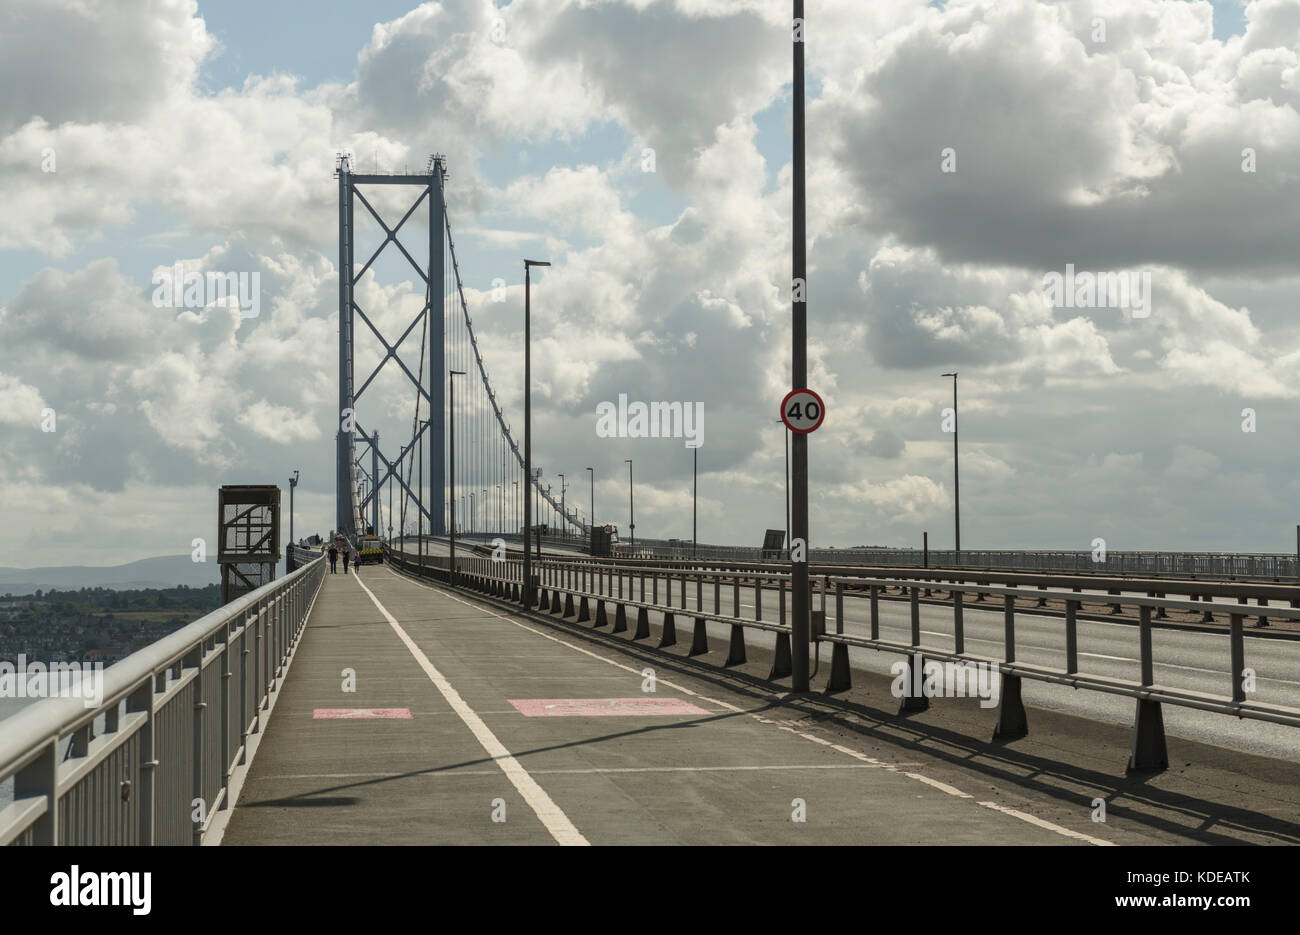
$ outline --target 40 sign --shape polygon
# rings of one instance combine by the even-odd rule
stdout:
[[[805,388],[797,388],[787,394],[781,405],[781,418],[788,429],[794,433],[807,434],[817,429],[823,422],[825,415],[825,406],[820,396],[812,390]]]

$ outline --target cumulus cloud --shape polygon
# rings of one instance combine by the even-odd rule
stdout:
[[[522,252],[539,251],[555,264],[533,280],[534,453],[550,475],[596,462],[598,512],[619,520],[627,490],[623,458],[635,458],[639,531],[682,534],[691,468],[675,440],[596,441],[594,405],[619,398],[703,401],[709,433],[700,457],[702,539],[749,542],[784,515],[783,440],[774,409],[790,382],[790,167],[782,117],[789,105],[789,26],[784,8],[762,0],[536,0],[499,7],[490,0],[421,3],[358,41],[354,73],[310,87],[292,74],[249,74],[239,86],[204,92],[197,79],[217,48],[196,2],[125,0],[108,13],[71,0],[18,0],[0,14],[0,162],[8,214],[0,245],[16,274],[0,282],[3,504],[17,516],[0,547],[43,527],[60,549],[76,548],[76,512],[95,509],[94,537],[128,530],[141,553],[182,550],[157,529],[164,514],[207,531],[213,486],[304,473],[297,506],[331,523],[337,398],[336,151],[391,171],[443,150],[453,173],[448,202],[478,341],[509,422],[522,416]],[[939,373],[960,369],[963,487],[980,507],[962,511],[970,543],[1029,547],[1157,537],[1171,544],[1266,548],[1289,487],[1288,439],[1300,426],[1281,403],[1297,396],[1300,331],[1291,318],[1299,282],[1288,278],[1300,228],[1300,6],[1293,0],[1251,0],[1244,35],[1215,40],[1211,5],[1150,0],[958,0],[867,5],[840,0],[812,10],[809,32],[809,382],[828,400],[828,421],[810,440],[814,542],[941,542],[951,514],[951,441],[940,425],[953,388]],[[401,257],[379,263],[356,283],[358,414],[390,454],[410,437],[414,389],[364,319],[392,340],[419,321],[425,286]],[[1065,268],[1149,271],[1154,305],[1145,320],[1112,308],[1051,308],[1043,299],[1043,275]],[[259,317],[217,305],[162,309],[151,301],[150,266],[260,274]],[[390,225],[407,209],[402,192],[366,193]],[[384,238],[359,208],[358,263]],[[140,261],[133,225],[177,254]],[[1237,412],[1260,407],[1258,443],[1244,447]],[[413,327],[398,352],[417,369],[423,328]],[[1239,518],[1215,528],[1195,520],[1195,506]],[[40,433],[37,412],[56,408],[58,431]],[[503,171],[518,145],[535,155]]]

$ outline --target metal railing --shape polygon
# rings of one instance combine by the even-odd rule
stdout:
[[[809,551],[809,563],[867,567],[878,566],[957,568],[972,570],[1066,572],[1077,575],[1185,577],[1293,581],[1300,579],[1300,566],[1295,553],[1263,553],[1106,551],[1104,561],[1097,561],[1088,550],[976,550],[868,549],[834,549],[814,548]],[[690,543],[637,539],[638,557],[674,560],[717,560],[739,562],[789,562],[787,553],[774,554],[758,548],[698,544],[693,550]]]
[[[1300,708],[1249,701],[1245,687],[1252,671],[1247,667],[1243,604],[1207,603],[1131,594],[1122,595],[1117,600],[1137,608],[1138,679],[1122,679],[1081,671],[1077,623],[1084,598],[1097,598],[1074,591],[948,582],[953,606],[951,644],[941,646],[933,632],[934,621],[926,621],[930,636],[923,641],[920,617],[921,583],[910,578],[824,578],[824,586],[834,590],[834,630],[817,637],[834,645],[828,691],[841,691],[850,687],[849,646],[896,652],[914,658],[968,664],[996,665],[1001,683],[998,723],[994,738],[1024,736],[1028,725],[1021,699],[1020,680],[1025,678],[1136,698],[1138,703],[1131,768],[1148,768],[1166,765],[1164,734],[1159,705],[1163,703],[1300,727]],[[1223,613],[1229,620],[1226,663],[1223,668],[1224,693],[1196,692],[1157,685],[1152,633],[1161,626],[1154,615],[1170,610]],[[1025,664],[1016,657],[1016,600],[1058,601],[1064,604],[1063,641],[1064,667]],[[965,645],[965,596],[972,594],[1001,598],[1003,619],[1002,654],[998,657],[968,652]],[[882,638],[879,605],[880,591],[891,586],[908,592],[910,632],[907,642]],[[868,634],[847,632],[843,600],[847,591],[866,592],[869,601]],[[1300,619],[1300,607],[1270,608],[1270,615],[1291,620]],[[913,693],[903,707],[909,711],[926,707],[923,697]]]
[[[812,583],[812,643],[829,643],[832,653],[827,692],[851,688],[848,649],[853,646],[891,652],[907,657],[919,673],[926,659],[961,665],[996,665],[1000,684],[996,738],[1022,737],[1029,730],[1021,695],[1022,678],[1135,698],[1137,703],[1130,768],[1148,769],[1168,765],[1160,705],[1165,704],[1300,727],[1300,708],[1258,702],[1248,699],[1244,595],[1235,603],[1168,599],[1165,592],[1083,594],[1100,583],[1093,577],[1050,576],[1055,589],[971,581],[971,573],[915,569],[913,577],[816,575]],[[534,564],[536,609],[600,628],[611,623],[606,604],[614,603],[613,633],[628,630],[628,610],[636,610],[634,640],[650,638],[649,612],[663,614],[659,648],[677,644],[676,616],[695,620],[689,655],[708,653],[708,622],[731,625],[727,667],[746,662],[744,630],[754,628],[776,634],[770,680],[790,676],[789,575],[750,568],[710,569],[587,560],[543,560]],[[1222,693],[1189,691],[1156,684],[1152,634],[1169,609],[1223,615],[1228,621]],[[1077,626],[1083,601],[1130,605],[1137,610],[1137,679],[1117,678],[1081,670]],[[1016,654],[1016,613],[1018,600],[1064,604],[1063,635],[1064,667],[1025,664]],[[500,598],[520,602],[522,567],[520,560],[457,556],[454,584]],[[964,622],[968,595],[1002,600],[1003,636],[1001,657],[967,652]],[[919,610],[922,590],[937,587],[949,589],[953,618],[950,644],[923,638]],[[906,642],[882,637],[879,601],[888,587],[906,593],[910,606],[910,633]],[[396,566],[451,583],[450,558],[426,556],[424,569],[399,552],[392,557]],[[1300,621],[1296,588],[1258,585],[1254,589],[1288,601],[1290,607],[1268,606],[1269,616]],[[847,625],[845,595],[861,596],[867,607],[862,633]],[[919,689],[910,689],[902,700],[902,711],[924,710],[929,701]],[[776,591],[777,615],[763,619],[764,592]],[[752,616],[742,614],[742,596],[752,596]],[[1181,590],[1206,592],[1207,585],[1184,583]],[[1225,584],[1234,596],[1252,586]],[[712,610],[706,606],[706,590],[712,594]],[[828,614],[827,594],[835,595]],[[724,612],[724,591],[731,607]]]
[[[0,783],[13,777],[15,801],[0,813],[0,844],[117,845],[186,845],[203,843],[215,817],[231,809],[231,782],[246,766],[323,578],[324,564],[318,557],[303,567],[236,600],[103,670],[103,692],[98,704],[89,708],[81,698],[46,698],[5,719],[0,730]],[[67,757],[59,751],[70,738]]]

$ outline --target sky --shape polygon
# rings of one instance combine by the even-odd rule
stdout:
[[[690,537],[692,451],[679,439],[598,437],[596,406],[620,397],[702,404],[706,439],[699,451],[699,540],[752,546],[784,522],[784,443],[777,408],[790,383],[791,80],[789,3],[766,0],[450,0],[434,3],[8,0],[0,19],[0,174],[6,198],[0,257],[0,566],[111,564],[190,551],[193,538],[215,536],[216,488],[225,483],[280,483],[300,469],[294,521],[299,534],[333,527],[338,325],[336,152],[351,152],[360,171],[421,170],[431,152],[447,155],[449,218],[484,361],[512,426],[522,423],[522,257],[550,259],[533,283],[534,456],[552,484],[595,467],[597,519],[626,525],[626,457],[635,459],[637,532],[644,537]],[[962,547],[1155,549],[1289,551],[1295,547],[1300,339],[1300,0],[981,0],[811,0],[806,21],[809,383],[827,402],[827,420],[809,439],[811,545],[952,545],[952,435],[943,428],[955,369],[959,373]],[[153,275],[181,261],[186,269],[260,274],[258,316],[221,304],[159,308]],[[356,288],[382,328],[403,328],[424,290],[401,259],[381,262]],[[390,365],[370,393],[386,449],[410,429],[411,393]],[[1051,279],[1072,271],[1134,286],[1128,297],[1052,296]]]

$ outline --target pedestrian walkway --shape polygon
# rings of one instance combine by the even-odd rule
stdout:
[[[761,700],[720,687],[699,693],[676,683],[669,671],[654,673],[614,647],[591,647],[543,623],[482,605],[396,574],[386,566],[365,566],[360,574],[327,576],[223,841],[227,844],[844,844],[1107,843],[1084,834],[1018,817],[917,772],[781,724]]]

